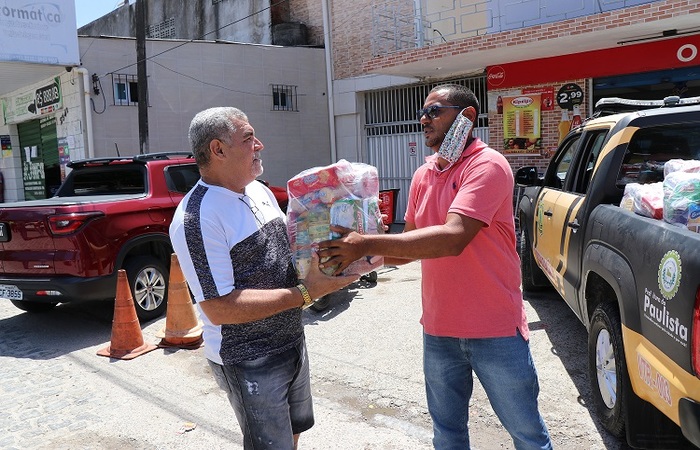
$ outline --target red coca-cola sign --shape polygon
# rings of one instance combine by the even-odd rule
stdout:
[[[490,66],[487,71],[487,82],[489,87],[497,87],[501,85],[505,80],[505,70],[500,66]]]

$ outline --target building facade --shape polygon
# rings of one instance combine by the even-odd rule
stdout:
[[[599,98],[613,96],[653,100],[669,95],[700,96],[700,4],[683,0],[395,0],[384,1],[328,0],[290,0],[286,2],[217,0],[177,1],[143,0],[149,46],[149,111],[155,112],[159,102],[171,103],[173,92],[160,99],[161,80],[176,79],[184,86],[177,96],[183,101],[162,114],[151,114],[151,151],[183,145],[173,138],[186,120],[175,110],[188,107],[191,92],[202,93],[194,98],[204,100],[219,87],[219,68],[230,55],[223,56],[211,72],[199,53],[190,53],[188,40],[209,39],[265,44],[265,52],[277,54],[276,42],[326,53],[322,67],[313,64],[299,73],[314,80],[314,90],[323,98],[310,103],[331,118],[313,134],[327,133],[326,144],[314,144],[310,154],[320,162],[342,159],[371,163],[379,169],[382,189],[399,188],[397,217],[402,220],[411,174],[428,153],[415,114],[430,88],[444,82],[456,82],[473,88],[482,105],[475,132],[493,147],[503,151],[514,169],[529,164],[544,170],[562,135],[575,123],[586,118]],[[95,63],[102,91],[129,102],[135,74],[133,52],[126,43],[121,57],[123,72],[102,64],[90,47],[94,35],[134,36],[137,10],[134,3],[120,6],[114,12],[80,29],[83,68]],[[95,95],[91,79],[86,80],[86,93],[79,92],[74,98],[84,102],[93,119],[96,154],[124,148],[136,149],[126,136],[136,136],[133,110]],[[243,76],[234,88],[227,84],[218,101],[238,100],[260,82],[258,76]],[[285,68],[273,60],[263,73],[279,73],[265,82],[283,89],[272,96],[289,95],[296,84],[285,81]],[[171,46],[184,45],[181,58],[163,63],[158,55],[161,39],[173,39]],[[70,74],[62,74],[67,94],[76,83]],[[280,117],[274,109],[264,112],[266,125]],[[100,102],[106,102],[110,114],[99,114]],[[283,182],[286,175],[275,173],[272,181]],[[312,91],[299,92],[299,103]],[[64,123],[72,121],[70,109]],[[161,137],[156,131],[169,128]]]
[[[54,116],[63,106],[60,78],[79,64],[78,40],[75,30],[76,16],[73,2],[28,2],[21,0],[5,0],[0,7],[0,118],[0,202],[10,199],[16,199],[17,192],[24,189],[23,173],[30,177],[34,175],[44,177],[43,167],[44,161],[38,156],[42,138],[52,142],[56,148],[56,120],[40,121],[43,116]],[[18,157],[26,151],[19,145],[17,128],[14,123],[28,122],[24,129],[29,158],[35,153],[36,166],[28,163],[23,168]],[[54,161],[47,162],[49,180],[54,178],[56,173]],[[39,184],[38,180],[30,180],[27,185]]]
[[[396,0],[384,2],[357,2],[350,0],[328,0],[330,20],[326,31],[332,51],[332,83],[335,137],[338,157],[354,157],[379,167],[382,188],[401,187],[398,217],[402,217],[405,195],[413,168],[421,163],[428,150],[424,147],[414,114],[432,85],[454,81],[472,86],[483,104],[477,133],[488,143],[505,154],[513,169],[530,164],[544,170],[561,137],[573,123],[586,118],[599,98],[613,96],[641,99],[659,99],[669,95],[700,96],[700,3],[681,0],[526,0]],[[382,98],[378,115],[376,99]]]
[[[197,112],[213,106],[236,106],[246,112],[265,148],[262,154],[265,170],[263,178],[276,185],[284,185],[287,180],[308,167],[331,164],[324,52],[321,48],[289,47],[206,41],[149,40],[146,44],[148,84],[148,153],[179,151],[190,151],[187,134],[190,121]],[[7,123],[0,126],[0,135],[8,135],[12,151],[3,156],[0,168],[6,175],[6,201],[42,198],[51,196],[65,176],[67,163],[77,159],[135,155],[140,153],[138,82],[136,64],[135,38],[79,37],[82,66],[32,85],[25,86],[7,94],[5,98],[11,100],[27,98],[42,89],[53,89],[57,94],[57,108],[42,110],[40,114],[5,116]]]

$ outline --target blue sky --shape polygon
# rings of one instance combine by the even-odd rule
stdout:
[[[76,9],[76,20],[78,28],[110,12],[123,4],[123,0],[74,0]],[[135,0],[131,0],[132,3]]]

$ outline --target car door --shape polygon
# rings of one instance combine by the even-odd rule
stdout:
[[[564,141],[560,150],[555,156],[545,175],[544,185],[538,198],[536,208],[533,247],[534,256],[538,264],[555,288],[563,295],[563,277],[561,271],[562,239],[567,217],[566,206],[570,201],[569,194],[564,191],[564,186],[568,185],[575,163],[575,159],[581,134],[574,134]]]
[[[585,219],[582,208],[585,204],[586,196],[608,131],[605,127],[584,132],[567,140],[554,162],[551,172],[548,170],[545,180],[553,188],[545,187],[537,205],[537,218],[540,222],[535,230],[538,234],[535,249],[540,256],[535,256],[551,282],[564,298],[574,301],[576,297],[575,293],[579,283],[579,274],[582,233],[581,229]]]

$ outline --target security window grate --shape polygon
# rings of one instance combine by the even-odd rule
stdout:
[[[298,111],[297,106],[297,86],[283,85],[273,84],[272,89],[273,104],[272,111]]]
[[[122,74],[112,74],[114,98],[114,105],[125,106],[134,105],[138,105],[138,84],[136,75]]]

